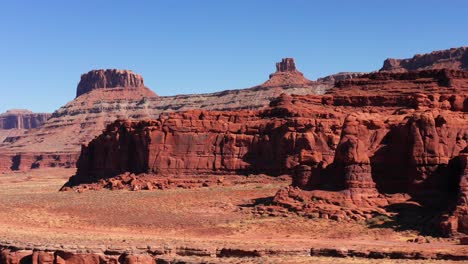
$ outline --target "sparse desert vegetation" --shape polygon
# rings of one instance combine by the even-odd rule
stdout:
[[[419,235],[414,231],[396,232],[389,228],[370,228],[366,223],[346,222],[338,223],[332,220],[306,218],[292,215],[287,217],[270,217],[256,216],[251,213],[251,207],[256,199],[274,196],[279,188],[286,186],[288,182],[282,183],[266,184],[259,188],[257,184],[250,184],[231,186],[219,186],[190,189],[176,189],[145,191],[112,191],[108,190],[77,192],[58,192],[60,188],[70,175],[75,171],[71,169],[44,169],[25,172],[2,174],[0,180],[0,198],[2,205],[0,212],[0,240],[45,246],[61,246],[66,248],[91,247],[111,247],[124,249],[135,247],[146,248],[147,246],[192,247],[209,251],[221,248],[240,248],[250,252],[254,250],[288,250],[306,253],[312,248],[351,249],[369,251],[412,251],[449,253],[458,255],[467,253],[466,247],[456,245],[458,241],[446,239],[431,239],[431,243],[420,244],[405,242]],[[319,257],[282,256],[268,259],[268,263],[328,263],[329,258]],[[361,258],[346,258],[333,261],[337,263],[363,263]],[[239,258],[217,258],[215,263],[239,263]],[[243,259],[244,262],[265,263],[266,259],[260,253],[260,257]],[[370,260],[365,263],[395,263],[394,260]],[[422,263],[415,260],[399,260],[399,263]],[[371,219],[371,223],[389,220],[388,219]],[[184,260],[183,256],[164,257]],[[206,261],[213,261],[213,258],[205,257]]]

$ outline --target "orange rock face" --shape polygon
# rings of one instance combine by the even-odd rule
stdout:
[[[333,83],[327,82],[313,82],[308,80],[296,69],[293,59],[286,59],[278,65],[278,72],[273,74],[267,85],[260,85],[245,89],[230,90],[206,94],[178,95],[174,96],[158,96],[152,91],[144,86],[143,78],[139,75],[127,70],[94,70],[83,75],[78,85],[76,98],[54,112],[44,125],[27,133],[0,132],[0,139],[9,137],[7,141],[0,140],[0,153],[12,157],[19,154],[26,155],[41,153],[45,155],[54,155],[58,152],[78,156],[81,144],[87,143],[95,137],[99,135],[106,126],[118,119],[141,120],[156,119],[163,113],[184,111],[196,109],[216,110],[262,109],[269,106],[270,101],[283,93],[290,94],[309,94],[322,93],[332,87]],[[15,166],[11,163],[1,167],[0,170],[7,170]],[[30,168],[28,163],[21,166],[21,168]]]
[[[97,89],[122,88],[130,89],[134,88],[145,87],[144,82],[142,76],[134,73],[128,70],[106,69],[108,70],[94,70],[82,75],[79,83],[77,89],[77,97],[83,94],[91,91]]]
[[[269,108],[263,110],[213,111],[194,110],[186,112],[162,114],[158,119],[137,122],[120,120],[108,126],[104,133],[83,147],[79,161],[77,175],[70,179],[68,186],[95,182],[127,172],[138,174],[170,175],[185,174],[197,175],[214,174],[265,174],[275,176],[286,174],[293,175],[293,189],[279,191],[275,203],[321,215],[338,219],[352,218],[359,219],[380,211],[374,208],[382,208],[411,199],[424,207],[447,213],[459,224],[451,232],[466,232],[464,225],[466,212],[463,201],[455,209],[449,206],[455,203],[457,194],[464,202],[462,173],[456,162],[467,145],[468,135],[468,125],[465,106],[467,95],[468,73],[462,71],[434,70],[411,73],[375,73],[340,82],[325,95],[290,96],[284,95],[272,101]],[[336,215],[334,206],[356,207],[358,212],[346,211]],[[316,199],[323,200],[323,205],[308,204]],[[288,62],[279,68],[294,69]]]
[[[462,47],[458,48],[454,48],[446,50],[436,51],[426,54],[418,54],[411,58],[407,59],[389,59],[385,60],[381,71],[389,71],[398,72],[419,70],[438,69],[457,69],[468,70],[468,47]]]
[[[51,113],[34,113],[28,110],[9,110],[4,113],[0,114],[0,142],[10,142],[23,135],[28,130],[40,127],[51,117]]]
[[[39,127],[43,125],[52,114],[46,113],[34,113],[28,110],[9,110],[5,113],[0,114],[0,130],[17,129],[30,129]]]

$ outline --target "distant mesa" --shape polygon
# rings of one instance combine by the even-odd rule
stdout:
[[[29,129],[36,128],[41,126],[50,118],[51,114],[49,113],[35,113],[29,110],[23,109],[12,109],[0,114],[0,130],[11,129]]]
[[[30,110],[26,109],[10,109],[5,112],[6,113],[0,114],[3,115],[20,114],[30,114],[34,113]]]
[[[318,82],[330,83],[334,83],[338,81],[341,81],[349,79],[358,78],[367,73],[363,72],[340,72],[335,74],[330,75],[320,78],[317,79]]]
[[[441,69],[468,70],[468,46],[463,47],[447,49],[448,50],[440,50],[425,54],[418,54],[410,58],[402,59],[398,59],[390,58],[385,60],[383,66],[380,70],[381,71],[403,72],[407,71],[422,70]]]
[[[79,97],[81,95],[97,89],[114,88],[141,88],[145,87],[143,79],[141,75],[134,73],[129,70],[107,69],[102,69],[98,70],[93,70],[85,74],[83,74],[77,88],[77,92],[76,97]]]
[[[274,87],[295,86],[301,86],[313,84],[314,82],[305,78],[302,72],[298,71],[296,67],[295,62],[293,58],[283,58],[281,62],[276,63],[276,72],[269,75],[269,80],[262,84],[261,86],[266,87]]]

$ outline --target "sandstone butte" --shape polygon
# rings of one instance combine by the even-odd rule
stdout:
[[[194,109],[219,110],[258,109],[267,107],[271,100],[283,93],[290,94],[321,94],[333,86],[333,81],[323,80],[318,82],[308,80],[297,70],[293,59],[288,58],[277,64],[277,71],[271,75],[269,80],[260,85],[245,89],[223,91],[214,93],[167,96],[158,96],[144,85],[142,76],[127,70],[94,70],[82,75],[78,85],[75,99],[54,112],[48,120],[40,128],[29,130],[24,134],[13,134],[0,142],[0,171],[13,170],[27,170],[32,168],[51,167],[73,167],[79,155],[81,145],[88,142],[103,131],[108,124],[118,119],[130,119],[134,120],[157,119],[160,114],[164,113]],[[341,78],[342,74],[337,74],[335,78]]]

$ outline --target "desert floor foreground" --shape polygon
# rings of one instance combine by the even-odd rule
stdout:
[[[401,251],[436,252],[468,256],[468,247],[459,245],[456,240],[429,238],[431,243],[418,244],[405,242],[418,234],[412,231],[397,232],[387,228],[370,228],[364,223],[342,222],[320,219],[307,219],[296,216],[282,217],[260,217],[250,213],[251,207],[256,201],[272,197],[281,188],[289,183],[251,184],[232,186],[220,186],[195,189],[175,189],[151,191],[111,191],[59,192],[58,190],[75,171],[71,169],[43,169],[28,172],[0,174],[0,241],[38,245],[56,245],[65,248],[89,247],[142,248],[154,245],[163,245],[167,247],[188,247],[202,249],[222,248],[296,250],[306,252],[312,248],[350,249],[383,251],[390,250]],[[263,259],[259,257],[250,259],[251,262],[266,263],[328,263],[333,259],[324,257],[292,257]],[[421,263],[417,260],[375,260],[367,259],[368,263]],[[345,258],[332,261],[336,263],[362,263],[364,259]],[[239,261],[227,258],[221,261],[228,263]],[[446,263],[450,261],[432,261],[436,263]]]

